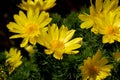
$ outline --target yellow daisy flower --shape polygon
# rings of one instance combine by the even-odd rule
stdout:
[[[46,27],[45,26],[49,24],[52,19],[49,17],[49,13],[45,12],[44,11],[39,14],[39,10],[38,9],[34,12],[31,10],[30,9],[27,13],[27,17],[21,10],[19,13],[19,15],[15,14],[14,16],[15,22],[10,22],[7,26],[8,29],[12,32],[17,33],[17,34],[10,37],[10,39],[15,38],[24,38],[21,44],[20,45],[21,47],[25,47],[28,43],[29,42],[34,45],[35,43],[36,45],[36,37],[41,34],[42,29],[43,30],[46,31]]]
[[[109,64],[108,65],[108,61],[105,57],[101,57],[102,55],[101,51],[99,49],[96,54],[91,58],[92,57],[88,57],[85,61],[84,59],[84,65],[79,67],[81,68],[80,69],[82,73],[83,80],[102,80],[106,78],[106,77],[111,75],[110,72],[113,67],[113,65]]]
[[[15,69],[15,68],[19,67],[22,63],[21,58],[22,58],[20,50],[18,50],[15,48],[11,48],[8,53],[7,51],[5,52],[6,56],[6,66],[8,66],[9,74],[11,74]]]
[[[24,10],[27,10],[32,9],[33,10],[37,8],[41,11],[44,11],[49,9],[55,6],[56,5],[55,1],[57,0],[29,0],[25,1],[27,0],[22,0],[22,3],[19,5],[17,6]]]
[[[98,18],[104,17],[106,15],[108,15],[106,14],[110,12],[108,11],[114,11],[117,7],[118,9],[118,1],[120,0],[97,0],[95,1],[95,5],[93,5],[92,0],[90,0],[91,4],[90,9],[90,15],[86,13],[82,14],[78,14],[80,15],[78,16],[81,21],[83,21],[83,22],[80,26],[82,29],[87,28],[85,29],[91,28],[91,31],[95,33],[96,35],[98,32],[98,27],[97,29],[96,24],[97,26],[95,18],[97,17]],[[103,15],[104,13],[104,16]]]
[[[59,27],[55,24],[54,24],[50,26],[48,26],[48,32],[42,34],[39,39],[38,42],[40,44],[46,47],[48,49],[45,49],[45,53],[48,54],[52,54],[53,52],[53,55],[55,58],[61,60],[59,59],[63,59],[63,55],[64,53],[67,54],[75,54],[79,52],[79,50],[75,50],[81,47],[82,38],[80,37],[76,38],[72,40],[70,39],[73,37],[75,30],[68,30],[68,28],[63,25],[62,25],[60,29],[57,28]]]
[[[110,44],[115,42],[113,41],[117,41],[120,42],[120,15],[118,15],[118,13],[114,11],[115,12],[109,12],[106,17],[99,19],[101,18],[98,18],[96,19],[97,23],[98,28],[99,27],[98,31],[99,29],[99,33],[103,35],[102,40],[103,43],[110,43]]]

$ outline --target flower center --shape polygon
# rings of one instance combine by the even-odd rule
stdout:
[[[114,35],[119,32],[119,28],[118,27],[114,27],[114,28],[110,26],[109,26],[107,27],[106,28],[106,34],[113,35]]]
[[[54,50],[63,49],[64,47],[64,42],[56,40],[52,40],[54,41],[51,41],[51,46],[53,49]]]
[[[37,30],[37,26],[34,24],[29,24],[25,26],[25,28],[26,32],[25,30],[26,34],[31,35],[31,34],[35,34]]]
[[[92,77],[93,76],[97,75],[99,71],[97,67],[95,66],[90,66],[89,69],[89,73]]]

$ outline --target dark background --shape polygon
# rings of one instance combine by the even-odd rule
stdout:
[[[10,40],[9,37],[11,33],[10,33],[6,27],[6,26],[10,21],[14,21],[13,16],[14,14],[18,14],[18,13],[20,9],[20,8],[17,7],[17,4],[18,6],[21,2],[21,0],[1,0],[0,3],[0,51],[5,50],[3,49],[7,49],[11,47],[13,43],[12,44],[13,40]],[[89,4],[89,0],[56,0],[56,6],[54,6],[51,10],[50,8],[49,12],[56,13],[60,14],[63,18],[64,17],[70,13],[70,12],[75,11],[79,11],[85,6],[89,7],[90,3]],[[14,38],[14,42],[15,40],[19,43],[18,44],[20,43],[19,40],[15,39]]]

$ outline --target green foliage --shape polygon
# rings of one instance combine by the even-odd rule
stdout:
[[[4,52],[0,52],[0,64],[4,64],[6,59],[6,56]]]
[[[51,24],[54,23],[58,25],[59,26],[61,26],[62,22],[63,22],[62,19],[61,15],[60,15],[56,13],[52,13],[51,15],[52,19]]]
[[[59,61],[59,60],[54,59],[51,55],[47,55],[43,53],[39,52],[37,53],[36,54],[36,60],[39,67],[39,72],[41,75],[42,76],[40,80],[68,80],[79,79],[81,77],[80,74],[80,70],[78,69],[79,61],[80,63],[79,58],[81,57],[77,57],[81,55],[80,54],[74,55],[64,55],[65,58],[64,59]],[[46,76],[47,74],[47,78]]]
[[[67,26],[68,26],[69,29],[75,29],[77,32],[77,28],[78,29],[80,25],[80,21],[78,17],[78,14],[80,13],[74,12],[70,12],[72,13],[67,16],[67,17],[63,19],[63,24]]]
[[[16,69],[8,78],[10,80],[34,80],[39,79],[39,75],[40,76],[38,72],[38,68],[36,64],[34,62],[34,58],[32,58],[29,60],[25,58],[23,58],[22,62],[23,60],[23,62],[21,66],[18,66],[20,67]]]

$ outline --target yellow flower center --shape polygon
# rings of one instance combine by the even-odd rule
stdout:
[[[25,27],[25,32],[27,35],[36,34],[36,33],[38,30],[37,31],[37,26],[34,24],[27,24]]]
[[[112,26],[108,26],[107,28],[106,26],[106,32],[105,30],[106,34],[113,35],[114,35],[119,32],[119,28],[118,27],[114,27],[114,29]]]
[[[89,69],[89,73],[88,71],[89,75],[93,76],[97,75],[99,71],[97,67],[95,66],[90,66]]]
[[[64,47],[64,42],[56,40],[52,40],[54,41],[51,41],[51,46],[53,49],[54,50],[63,49]]]

